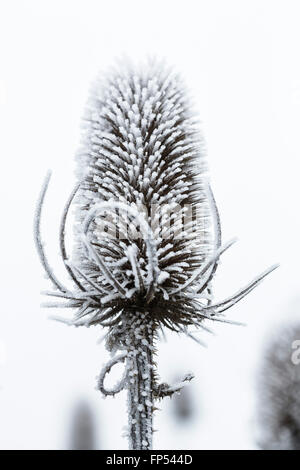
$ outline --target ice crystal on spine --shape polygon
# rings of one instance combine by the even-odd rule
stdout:
[[[106,346],[115,355],[99,376],[99,388],[104,394],[113,395],[126,387],[128,392],[130,448],[145,449],[152,447],[152,419],[155,399],[171,395],[182,388],[183,384],[172,386],[157,383],[154,343],[160,331],[166,328],[183,333],[200,342],[189,330],[190,326],[209,330],[202,324],[206,319],[227,322],[222,313],[246,296],[275,266],[257,277],[243,289],[221,302],[212,303],[211,284],[220,256],[233,242],[221,246],[220,222],[214,198],[206,179],[204,158],[197,124],[184,85],[179,77],[160,63],[151,62],[141,67],[123,66],[95,82],[88,101],[82,146],[78,155],[78,172],[79,182],[66,204],[60,227],[61,256],[75,286],[71,291],[57,280],[46,258],[40,236],[40,219],[43,202],[49,181],[48,177],[41,193],[35,220],[35,240],[42,264],[57,291],[46,293],[66,301],[47,305],[57,307],[61,306],[77,309],[72,325],[100,325],[107,327]],[[76,206],[75,247],[73,262],[67,255],[64,238],[67,215],[73,200]],[[121,361],[126,363],[124,377],[114,390],[106,390],[104,383],[105,376],[113,365]]]

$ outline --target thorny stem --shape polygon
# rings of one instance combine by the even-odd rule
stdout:
[[[130,448],[136,450],[147,450],[152,449],[153,419],[154,401],[153,395],[154,385],[154,363],[153,359],[154,341],[154,331],[152,323],[143,324],[135,328],[131,326],[130,345],[128,340],[126,341],[128,350],[126,362],[128,378],[127,380],[128,400],[128,435]],[[136,314],[137,319],[140,316]]]
[[[193,379],[194,375],[190,373],[185,375],[181,382],[171,386],[166,383],[158,384],[156,380],[154,353],[155,328],[152,322],[148,320],[143,314],[135,313],[134,315],[137,321],[128,325],[128,331],[131,331],[131,335],[126,339],[127,348],[126,357],[126,369],[128,400],[128,433],[130,449],[137,450],[152,450],[153,422],[153,415],[155,408],[155,401],[179,392],[185,385],[185,383]]]
[[[189,373],[184,376],[181,382],[170,386],[166,383],[157,384],[156,365],[154,360],[155,348],[154,346],[156,326],[146,313],[134,312],[126,312],[125,320],[122,326],[117,325],[112,336],[119,346],[118,347],[123,351],[119,354],[113,356],[103,368],[99,376],[98,383],[98,389],[106,396],[113,396],[125,388],[128,394],[128,428],[129,448],[133,450],[152,450],[153,422],[153,414],[155,409],[154,402],[165,397],[171,397],[174,393],[179,393],[186,383],[193,379],[194,375]],[[126,366],[122,379],[111,389],[107,389],[104,384],[104,380],[106,375],[114,365],[126,361]]]

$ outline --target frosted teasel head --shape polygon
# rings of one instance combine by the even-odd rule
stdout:
[[[150,62],[140,67],[125,65],[97,80],[92,88],[87,106],[81,149],[78,154],[78,183],[70,195],[63,212],[59,232],[61,256],[73,286],[67,287],[57,279],[48,262],[41,239],[40,228],[42,208],[50,177],[49,173],[42,189],[35,216],[35,241],[41,261],[55,289],[45,294],[61,299],[60,303],[49,303],[45,306],[75,309],[74,319],[64,322],[77,326],[101,325],[106,328],[106,346],[114,355],[99,375],[98,388],[105,395],[114,395],[124,388],[128,390],[128,431],[130,447],[134,449],[152,449],[152,420],[155,400],[172,395],[181,390],[185,383],[194,377],[188,373],[179,384],[171,386],[165,383],[158,384],[155,360],[155,341],[158,335],[166,329],[185,334],[201,343],[189,328],[208,330],[204,320],[231,322],[224,317],[224,312],[238,302],[260,283],[276,266],[270,268],[233,295],[220,302],[213,302],[211,286],[220,256],[232,245],[232,241],[222,246],[219,216],[213,195],[208,183],[202,145],[192,107],[181,79],[169,69],[156,62]],[[68,255],[65,243],[65,232],[67,217],[72,205],[76,208],[75,241],[72,259]],[[125,362],[124,376],[112,390],[105,387],[104,380],[111,367],[120,362]]]
[[[183,332],[195,339],[188,329],[190,326],[204,328],[204,319],[227,322],[222,313],[238,302],[254,288],[276,265],[264,272],[245,287],[221,302],[212,303],[211,284],[221,254],[231,246],[233,241],[221,246],[221,233],[219,217],[212,192],[207,182],[202,145],[192,107],[180,78],[160,63],[152,62],[138,68],[128,65],[112,71],[103,79],[97,80],[92,88],[85,117],[82,145],[77,157],[79,182],[66,204],[60,228],[60,244],[63,261],[74,286],[71,290],[57,280],[47,261],[40,238],[40,215],[50,175],[46,179],[38,205],[35,222],[35,239],[42,263],[56,290],[46,294],[66,300],[64,304],[47,304],[54,307],[68,307],[76,310],[75,317],[70,323],[77,326],[101,325],[108,327],[109,347],[119,347],[124,339],[124,319],[137,311],[156,329],[165,327],[177,332]],[[156,218],[153,225],[153,207],[172,207],[176,204],[197,214],[196,221],[189,219],[178,237],[178,230],[182,228],[182,212],[172,213],[172,219]],[[67,215],[73,200],[76,208],[75,247],[73,262],[67,255],[64,238]],[[193,224],[193,236],[185,236]],[[134,231],[127,229],[134,226]]]

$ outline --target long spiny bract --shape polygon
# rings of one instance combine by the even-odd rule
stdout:
[[[64,307],[78,309],[71,323],[76,326],[102,325],[107,328],[106,346],[113,353],[120,351],[103,370],[99,378],[99,388],[105,395],[113,395],[126,387],[128,391],[129,434],[131,448],[148,449],[152,447],[152,419],[155,399],[170,396],[182,387],[187,378],[177,386],[158,385],[155,362],[155,341],[164,327],[179,333],[184,333],[197,342],[202,342],[187,329],[191,326],[203,329],[203,320],[235,323],[224,318],[222,312],[233,306],[252,290],[275,266],[256,278],[252,282],[232,296],[219,303],[212,303],[211,284],[220,256],[233,242],[221,247],[221,233],[219,217],[214,198],[206,179],[201,141],[185,89],[179,77],[157,63],[151,63],[142,70],[129,66],[113,72],[104,80],[98,80],[92,90],[87,109],[82,147],[78,155],[78,171],[79,181],[68,200],[63,213],[60,228],[60,250],[67,271],[74,284],[73,292],[58,281],[49,266],[40,237],[40,220],[43,203],[49,181],[48,176],[42,190],[35,218],[35,240],[42,263],[56,290],[46,294],[65,299],[66,303],[47,303],[48,307]],[[76,204],[75,249],[72,263],[68,258],[65,243],[65,230],[68,212],[74,198]],[[125,361],[126,365],[123,379],[114,389],[108,390],[104,384],[104,378],[114,364]]]

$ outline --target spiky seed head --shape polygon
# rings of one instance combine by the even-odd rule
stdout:
[[[91,90],[87,108],[82,146],[78,155],[78,176],[82,182],[77,199],[77,266],[102,292],[94,295],[98,310],[92,314],[91,324],[101,322],[105,311],[105,320],[115,321],[118,326],[124,315],[131,311],[144,312],[150,321],[175,329],[192,323],[197,315],[197,302],[187,294],[193,292],[193,284],[185,290],[181,290],[212,250],[211,215],[205,178],[205,164],[198,124],[192,112],[192,107],[183,83],[179,76],[159,63],[151,62],[139,68],[126,64],[97,80]],[[86,238],[86,243],[81,239],[83,226]],[[85,288],[90,289],[92,284],[85,281]],[[109,272],[105,272],[104,264]]]

